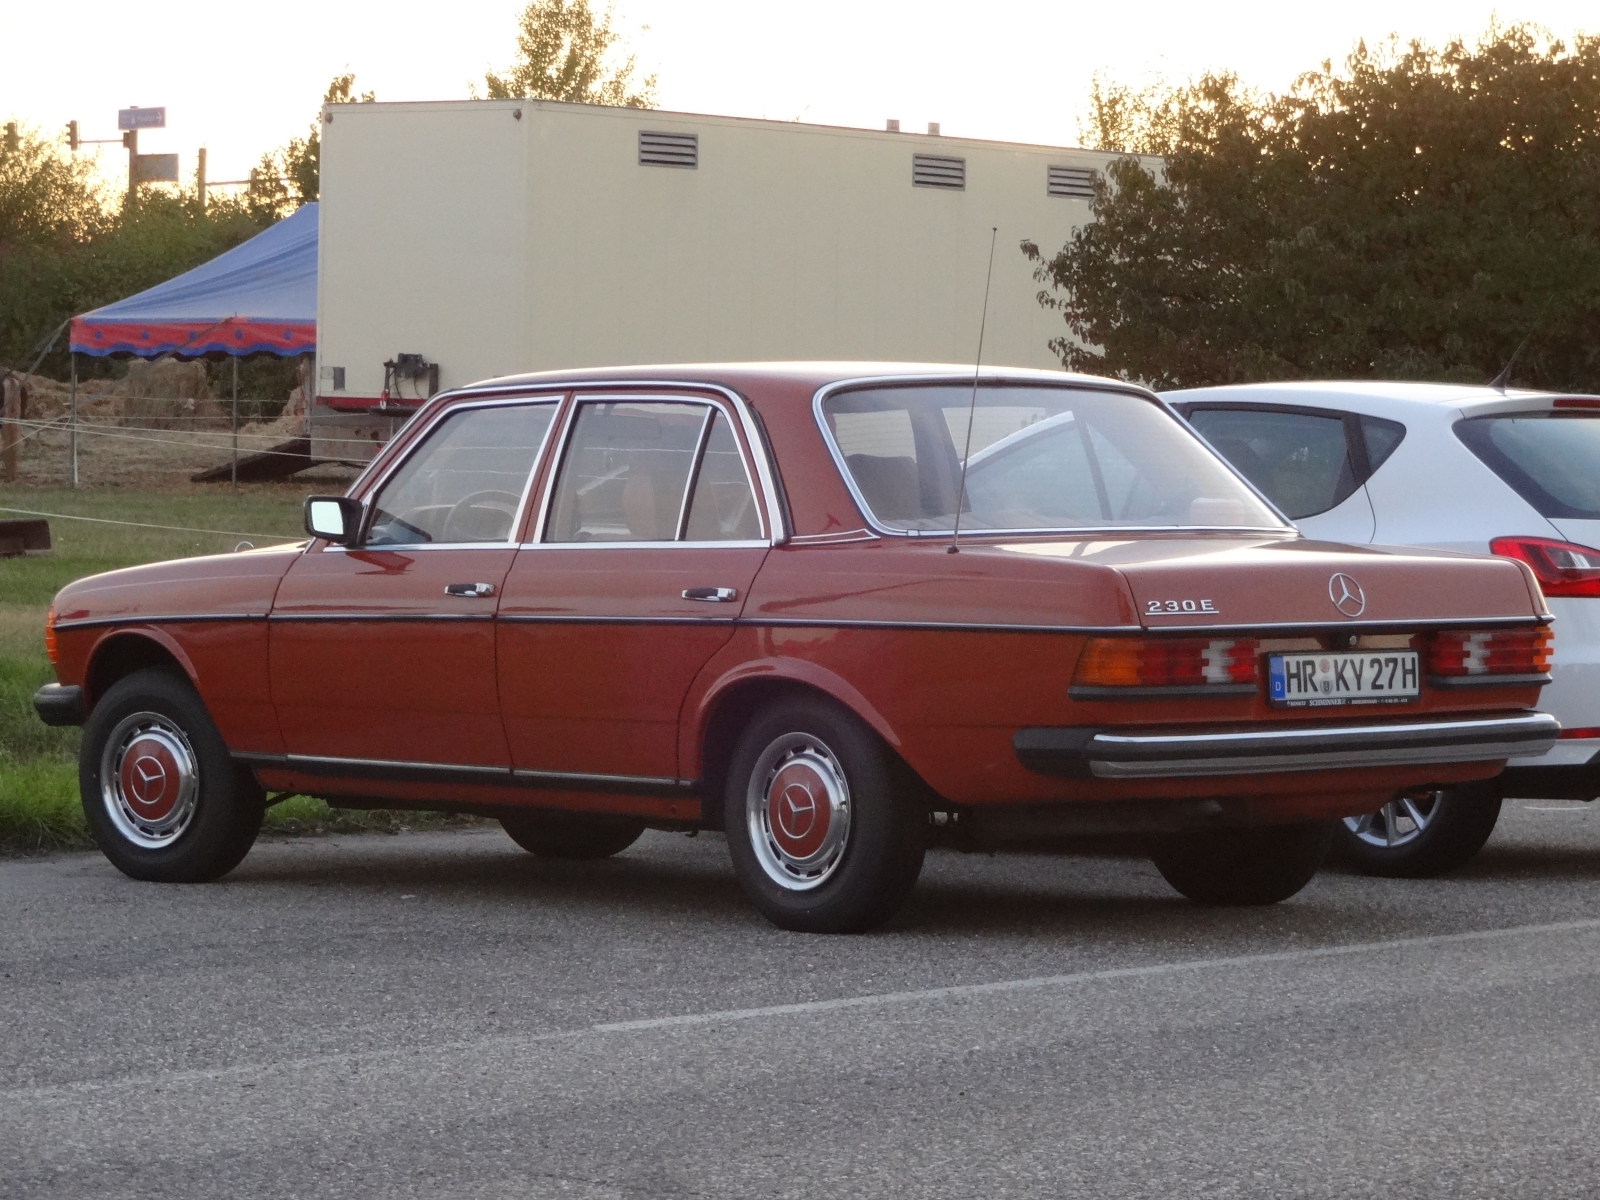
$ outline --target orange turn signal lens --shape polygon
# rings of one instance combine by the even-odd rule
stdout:
[[[1086,641],[1075,671],[1073,684],[1082,687],[1178,687],[1230,684],[1254,684],[1257,676],[1257,643],[1254,639],[1092,638]]]
[[[58,666],[59,650],[55,626],[55,613],[52,605],[47,611],[44,629],[44,645],[47,658],[52,667]]]

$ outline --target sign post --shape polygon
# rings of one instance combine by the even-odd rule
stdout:
[[[118,128],[123,131],[123,142],[129,152],[129,164],[127,197],[130,205],[136,201],[138,184],[141,180],[138,147],[138,131],[143,128],[165,128],[165,106],[144,108],[134,106],[118,110]],[[172,180],[176,179],[176,158],[172,155]],[[163,177],[157,176],[144,177],[153,181]],[[151,158],[164,158],[169,156],[145,156]]]

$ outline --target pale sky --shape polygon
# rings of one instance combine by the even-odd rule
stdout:
[[[1360,39],[1476,37],[1491,21],[1532,20],[1562,37],[1600,30],[1597,0],[1522,0],[1513,6],[1464,0],[1340,0],[1330,3],[1133,0],[1076,4],[1030,0],[988,0],[960,5],[929,0],[618,0],[615,19],[646,72],[657,73],[660,107],[674,110],[879,128],[893,116],[909,131],[939,120],[945,134],[1074,146],[1092,76],[1134,83],[1229,67],[1255,86],[1276,90],[1326,58],[1342,59]],[[0,115],[54,132],[76,117],[83,137],[116,137],[116,110],[127,105],[167,106],[167,129],[140,133],[142,152],[178,152],[183,177],[192,177],[195,147],[208,146],[211,179],[240,179],[260,155],[308,127],[330,77],[348,68],[382,100],[466,98],[468,84],[512,58],[518,0],[455,0],[445,3],[278,0],[256,5],[70,0],[48,4],[0,0],[0,40],[13,49],[0,73]],[[107,146],[104,169],[119,184],[126,158],[121,146]]]

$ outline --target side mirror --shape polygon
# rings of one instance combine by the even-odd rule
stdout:
[[[363,508],[360,502],[349,497],[311,496],[305,501],[305,529],[311,535],[341,546],[353,545],[359,535]]]

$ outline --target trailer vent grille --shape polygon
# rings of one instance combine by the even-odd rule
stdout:
[[[640,131],[638,135],[638,160],[640,165],[690,168],[698,168],[698,135],[694,133]]]
[[[1047,169],[1047,191],[1050,196],[1060,197],[1094,199],[1095,170],[1087,168],[1051,165]]]
[[[913,186],[952,189],[965,189],[965,158],[923,154],[914,154],[913,159]]]

